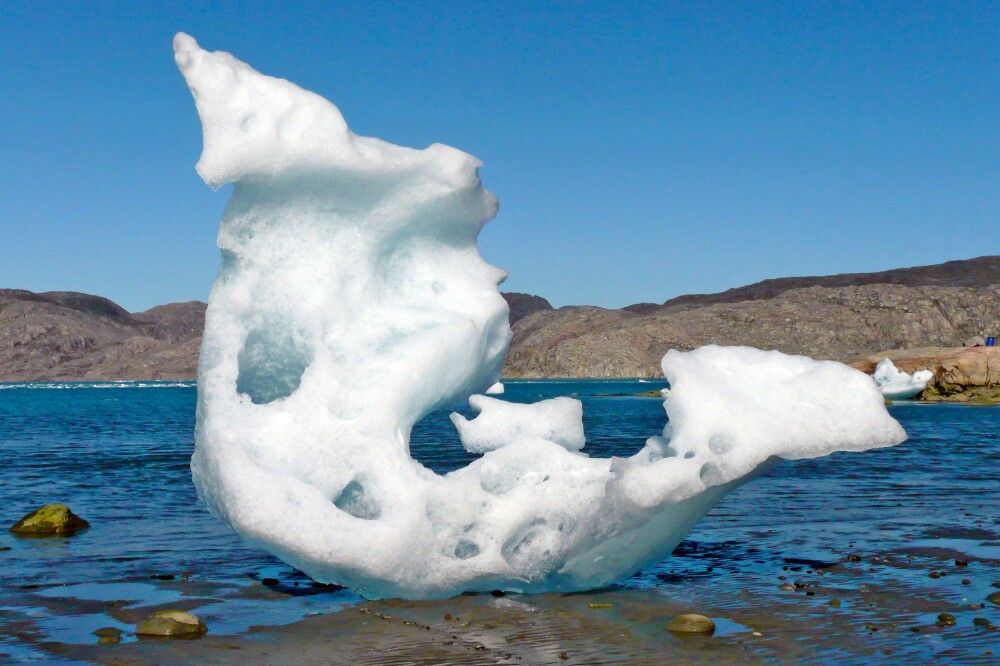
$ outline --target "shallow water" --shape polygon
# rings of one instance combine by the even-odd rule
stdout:
[[[507,598],[545,610],[546,622],[562,622],[561,608],[611,594],[613,612],[581,611],[607,633],[598,661],[635,661],[645,654],[635,643],[608,648],[618,627],[661,635],[660,615],[676,609],[702,610],[716,619],[719,631],[700,650],[729,645],[752,659],[840,663],[885,658],[978,660],[990,649],[1000,655],[1000,632],[971,624],[975,616],[1000,624],[997,606],[978,608],[1000,577],[1000,409],[942,405],[896,404],[889,409],[908,431],[911,440],[896,448],[784,463],[729,496],[703,519],[671,558],[612,589],[589,595],[512,595]],[[252,627],[293,624],[308,616],[362,608],[392,608],[419,623],[441,617],[449,602],[365,605],[350,591],[317,585],[267,554],[246,545],[197,503],[188,465],[193,443],[195,388],[188,383],[0,385],[0,452],[6,464],[0,485],[0,520],[10,524],[37,505],[64,500],[93,526],[71,538],[26,539],[0,534],[0,604],[0,660],[104,660],[107,653],[90,653],[95,628],[112,625],[125,631],[124,643],[136,641],[129,632],[151,607],[190,607],[209,624],[211,636],[247,636]],[[633,395],[662,387],[663,383],[630,381],[507,381],[504,400],[526,401],[567,394],[583,400],[588,453],[595,456],[630,455],[666,423],[661,401]],[[462,449],[445,412],[432,414],[414,429],[411,446],[414,456],[438,472],[454,469],[474,458]],[[548,624],[545,632],[522,631],[524,644],[538,649],[528,659],[560,661],[588,641],[562,637],[558,651],[546,642],[568,628]],[[500,612],[486,602],[461,598],[479,614]],[[935,627],[940,611],[956,615],[955,627]],[[691,650],[691,644],[663,644],[655,650]],[[784,631],[792,642],[772,643],[767,639]],[[508,610],[511,624],[519,610]]]

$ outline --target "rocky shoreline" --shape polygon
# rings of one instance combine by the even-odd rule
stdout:
[[[974,347],[942,348],[931,347],[903,350],[890,350],[868,355],[854,360],[849,365],[870,374],[881,359],[888,358],[902,371],[910,373],[925,369],[933,372],[933,378],[917,399],[926,402],[953,402],[983,405],[1000,405],[1000,347],[972,346]]]

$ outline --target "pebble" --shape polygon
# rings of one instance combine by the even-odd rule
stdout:
[[[938,620],[937,622],[938,626],[954,626],[956,623],[956,619],[954,615],[947,613],[942,613],[938,615]]]
[[[995,605],[1000,606],[1000,592],[994,592],[987,596],[986,600]]]
[[[991,621],[987,618],[981,617],[977,617],[973,619],[973,626],[983,627],[987,628],[991,626]]]
[[[668,624],[667,629],[672,632],[679,633],[705,633],[709,634],[714,633],[716,628],[714,622],[709,618],[703,615],[697,614],[684,614],[674,617]]]

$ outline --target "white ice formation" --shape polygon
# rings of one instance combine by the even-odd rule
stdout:
[[[467,449],[488,452],[465,468],[440,476],[409,457],[409,435],[414,424],[431,411],[468,398],[496,382],[510,337],[507,307],[497,288],[505,274],[479,257],[476,236],[497,210],[497,199],[481,187],[476,158],[440,144],[417,151],[354,135],[334,104],[285,80],[263,76],[227,53],[203,51],[189,35],[175,36],[175,57],[195,99],[205,137],[197,171],[211,187],[235,184],[218,236],[223,262],[209,301],[200,361],[194,480],[202,501],[243,536],[318,580],[348,585],[367,597],[442,598],[468,590],[577,590],[606,585],[668,555],[702,513],[773,458],[799,458],[892,445],[905,438],[868,376],[839,364],[743,348],[708,347],[664,356],[669,426],[631,458],[592,458],[577,450],[584,444],[580,402],[564,398],[524,406],[473,396],[477,419],[455,419]]]
[[[921,370],[911,374],[898,370],[890,359],[884,358],[876,367],[873,378],[885,398],[892,400],[903,400],[911,398],[921,393],[933,377],[933,372],[929,370]]]
[[[485,391],[486,395],[500,395],[504,393],[505,389],[504,384],[500,382],[496,382]]]

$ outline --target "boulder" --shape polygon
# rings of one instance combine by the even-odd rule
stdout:
[[[72,512],[66,504],[57,503],[46,505],[27,514],[10,527],[10,531],[16,534],[24,536],[47,536],[51,535],[68,536],[89,527],[89,523]]]
[[[714,633],[716,627],[713,621],[709,618],[703,615],[697,614],[684,614],[675,617],[670,621],[667,627],[668,630],[675,633],[686,633],[709,634]]]
[[[137,625],[136,634],[140,636],[181,637],[197,637],[207,633],[207,626],[194,615],[188,612],[179,610],[163,610],[156,613]]]

